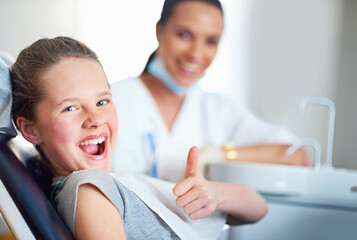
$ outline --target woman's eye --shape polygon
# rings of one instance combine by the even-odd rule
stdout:
[[[67,107],[63,110],[66,112],[73,111],[77,109],[73,106],[68,106],[70,107]]]
[[[219,40],[215,39],[210,39],[206,41],[208,42],[207,43],[210,45],[218,45]]]
[[[101,100],[95,105],[98,106],[102,106],[107,105],[108,101],[109,100]]]

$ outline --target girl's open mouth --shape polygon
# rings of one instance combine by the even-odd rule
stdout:
[[[91,155],[96,155],[98,156],[104,153],[106,144],[105,138],[104,136],[102,137],[94,138],[90,138],[82,141],[78,144],[79,148],[85,153]]]

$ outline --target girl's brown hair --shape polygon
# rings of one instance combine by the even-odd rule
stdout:
[[[100,63],[96,54],[92,50],[82,43],[74,39],[67,37],[57,37],[52,39],[46,38],[41,39],[35,42],[28,47],[21,51],[16,61],[11,69],[11,76],[13,95],[12,117],[15,123],[17,118],[21,116],[33,121],[36,120],[35,111],[36,106],[44,97],[44,93],[41,87],[41,83],[40,78],[42,73],[65,58],[74,57],[92,59]]]

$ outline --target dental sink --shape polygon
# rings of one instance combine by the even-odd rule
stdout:
[[[357,171],[345,169],[328,168],[314,171],[313,168],[308,174],[306,179],[305,194],[305,201],[309,202],[322,204],[325,205],[352,208],[357,212],[357,191],[354,189],[357,184]]]
[[[255,163],[232,162],[212,163],[207,165],[206,178],[210,180],[226,182],[241,182],[251,187],[263,195],[267,201],[269,208],[268,214],[259,223],[231,228],[230,239],[279,239],[299,240],[304,239],[322,239],[326,240],[341,239],[356,239],[357,213],[357,171],[352,170],[323,167],[319,169],[304,167]]]
[[[283,198],[291,202],[296,202],[308,204],[315,204],[338,207],[355,208],[357,212],[357,171],[345,169],[327,168],[316,169],[307,167],[291,166],[267,164],[251,163],[243,163],[234,162],[230,163],[213,163],[208,165],[207,173],[206,177],[211,180],[227,182],[241,182],[246,184],[270,199],[276,199]]]
[[[208,165],[207,178],[212,180],[226,182],[242,182],[248,185],[252,188],[262,193],[273,196],[299,196],[304,192],[305,180],[309,169],[302,167],[292,167],[288,166],[267,164],[251,163],[242,163],[234,162],[228,163],[213,163]]]

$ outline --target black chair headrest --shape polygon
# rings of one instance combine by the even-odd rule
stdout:
[[[3,183],[9,193],[32,231],[36,239],[73,239],[73,238],[54,208],[29,171],[19,159],[11,148],[7,138],[0,135],[0,176]]]

